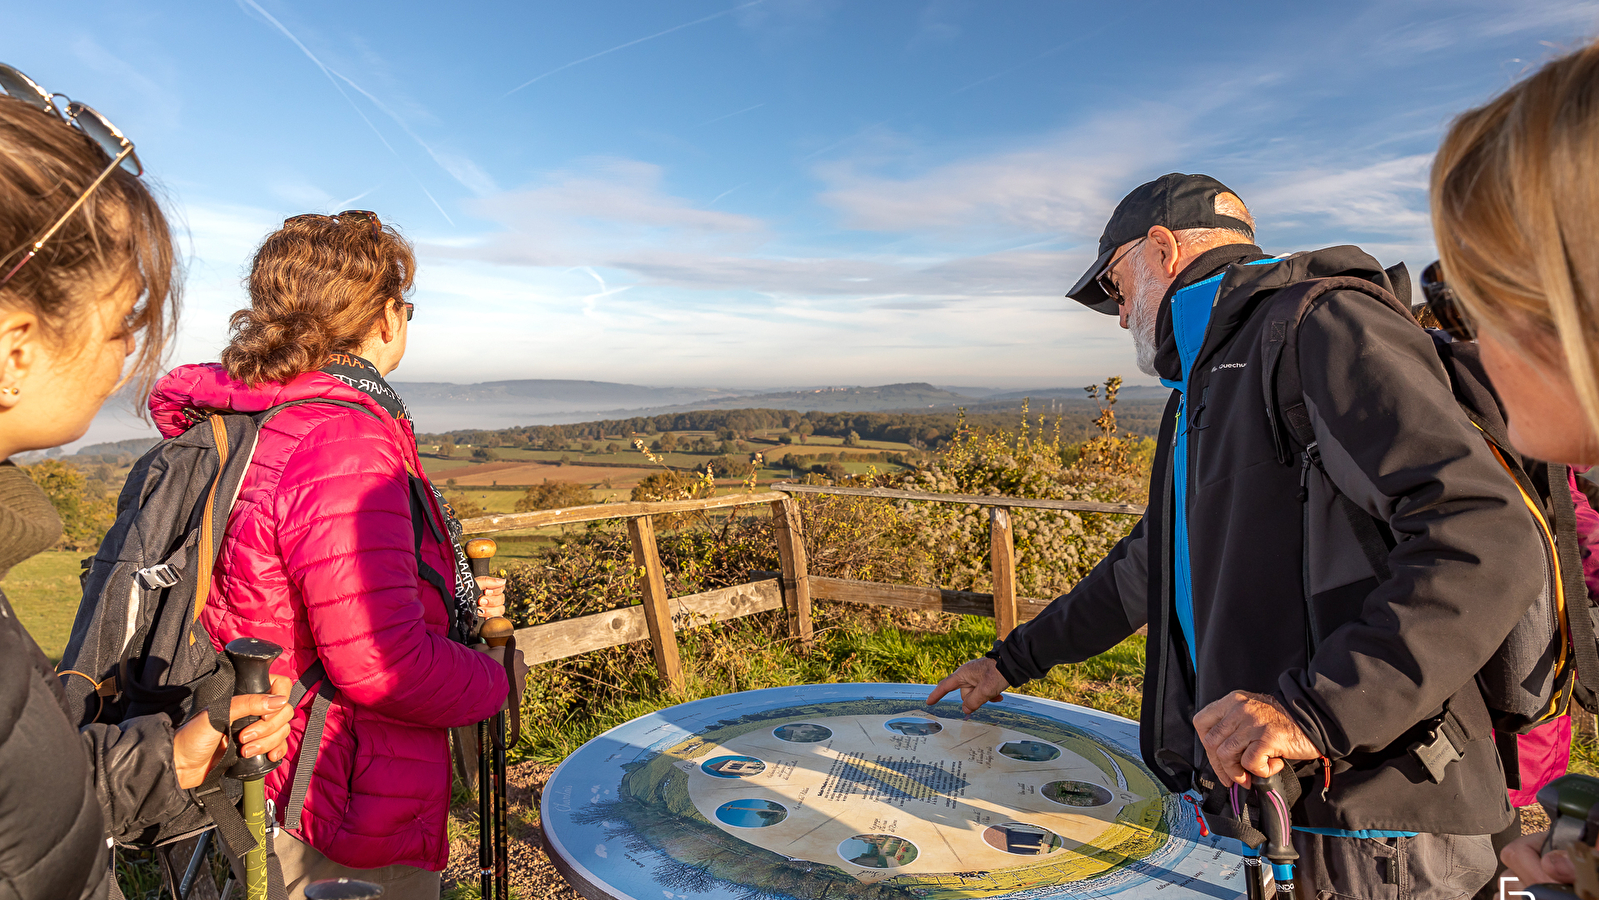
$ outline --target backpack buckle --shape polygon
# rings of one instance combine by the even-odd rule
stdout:
[[[178,570],[169,564],[164,563],[141,569],[136,572],[136,578],[143,589],[150,590],[169,588],[178,584],[180,580],[180,574]]]
[[[1446,715],[1431,728],[1424,733],[1423,738],[1411,744],[1408,748],[1408,753],[1418,761],[1435,784],[1441,784],[1446,776],[1448,764],[1464,758],[1459,747],[1451,736],[1448,729],[1450,715]]]

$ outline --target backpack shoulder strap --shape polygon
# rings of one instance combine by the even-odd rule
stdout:
[[[332,683],[321,660],[317,660],[299,678],[292,689],[289,701],[290,706],[297,706],[307,692],[315,688],[315,694],[300,745],[300,751],[296,760],[289,799],[284,811],[284,828],[299,830],[305,800],[316,761],[319,755],[321,738],[334,690]]]
[[[312,404],[318,404],[340,406],[357,410],[380,420],[381,416],[371,409],[357,402],[330,398],[308,398],[282,403],[254,415],[259,424],[264,424],[288,408]]]
[[[1563,465],[1547,464],[1553,527],[1562,582],[1560,586],[1574,658],[1577,683],[1587,695],[1585,705],[1593,705],[1593,695],[1599,692],[1599,648],[1596,644],[1588,594],[1578,543],[1574,500],[1571,495],[1569,468]]]
[[[1269,301],[1264,314],[1268,317],[1262,332],[1262,385],[1267,413],[1279,460],[1285,464],[1291,462],[1292,452],[1282,433],[1301,447],[1307,447],[1316,440],[1304,398],[1302,377],[1299,364],[1298,329],[1321,297],[1336,291],[1352,291],[1365,294],[1409,318],[1410,312],[1393,294],[1371,281],[1351,276],[1338,276],[1305,280],[1280,290]]]

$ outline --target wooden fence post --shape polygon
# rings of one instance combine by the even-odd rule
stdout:
[[[635,565],[643,570],[639,580],[646,622],[658,671],[673,693],[683,693],[686,685],[682,669],[662,567],[659,557],[653,523],[649,516],[628,519],[627,524]]]
[[[994,615],[998,637],[1003,641],[1018,624],[1018,614],[1016,594],[1014,543],[1010,517],[1006,509],[995,507],[990,509],[991,527],[991,565],[993,588]]]
[[[775,534],[780,556],[782,591],[787,615],[789,636],[796,639],[802,652],[809,651],[813,643],[810,588],[800,514],[797,503],[792,497],[771,503]]]

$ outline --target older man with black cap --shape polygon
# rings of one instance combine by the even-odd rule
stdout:
[[[1488,711],[1474,677],[1544,587],[1544,558],[1515,485],[1457,404],[1430,337],[1375,288],[1408,296],[1408,278],[1350,245],[1271,258],[1254,245],[1254,221],[1237,195],[1209,176],[1170,174],[1138,187],[1118,204],[1100,240],[1097,258],[1067,295],[1131,330],[1140,368],[1173,389],[1156,446],[1148,514],[1092,572],[1035,618],[941,682],[929,703],[958,688],[967,713],[1061,664],[1086,660],[1149,626],[1141,733],[1145,761],[1169,788],[1214,801],[1229,787],[1290,768],[1304,789],[1293,811],[1300,884],[1338,896],[1430,900],[1468,896],[1486,884],[1496,868],[1490,838],[1512,819]],[[1291,332],[1268,313],[1278,292],[1304,281],[1338,276],[1361,280],[1327,283]],[[1298,366],[1303,398],[1274,396],[1278,362]],[[1294,408],[1313,430],[1314,440],[1295,442],[1280,409]],[[1366,534],[1380,534],[1384,545],[1374,551]],[[1298,356],[1281,351],[1286,333]]]

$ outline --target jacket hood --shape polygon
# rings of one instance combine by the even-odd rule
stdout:
[[[393,418],[369,396],[329,375],[319,372],[305,373],[286,383],[267,382],[252,386],[232,378],[219,362],[179,366],[158,380],[149,398],[148,407],[155,424],[166,439],[182,433],[195,423],[190,410],[212,410],[243,413],[260,412],[281,404],[302,400],[331,399],[360,404],[385,419]]]
[[[1292,254],[1276,261],[1245,266],[1238,264],[1262,259],[1267,255],[1253,244],[1235,244],[1214,248],[1200,255],[1173,282],[1163,298],[1157,320],[1157,353],[1154,365],[1162,379],[1180,380],[1182,372],[1172,320],[1171,304],[1174,293],[1231,267],[1221,283],[1205,340],[1206,352],[1224,342],[1255,310],[1264,299],[1277,290],[1308,279],[1338,276],[1363,278],[1393,292],[1397,286],[1377,260],[1356,246],[1346,245]],[[1408,275],[1404,290],[1408,296]],[[1395,271],[1403,274],[1401,265]]]

